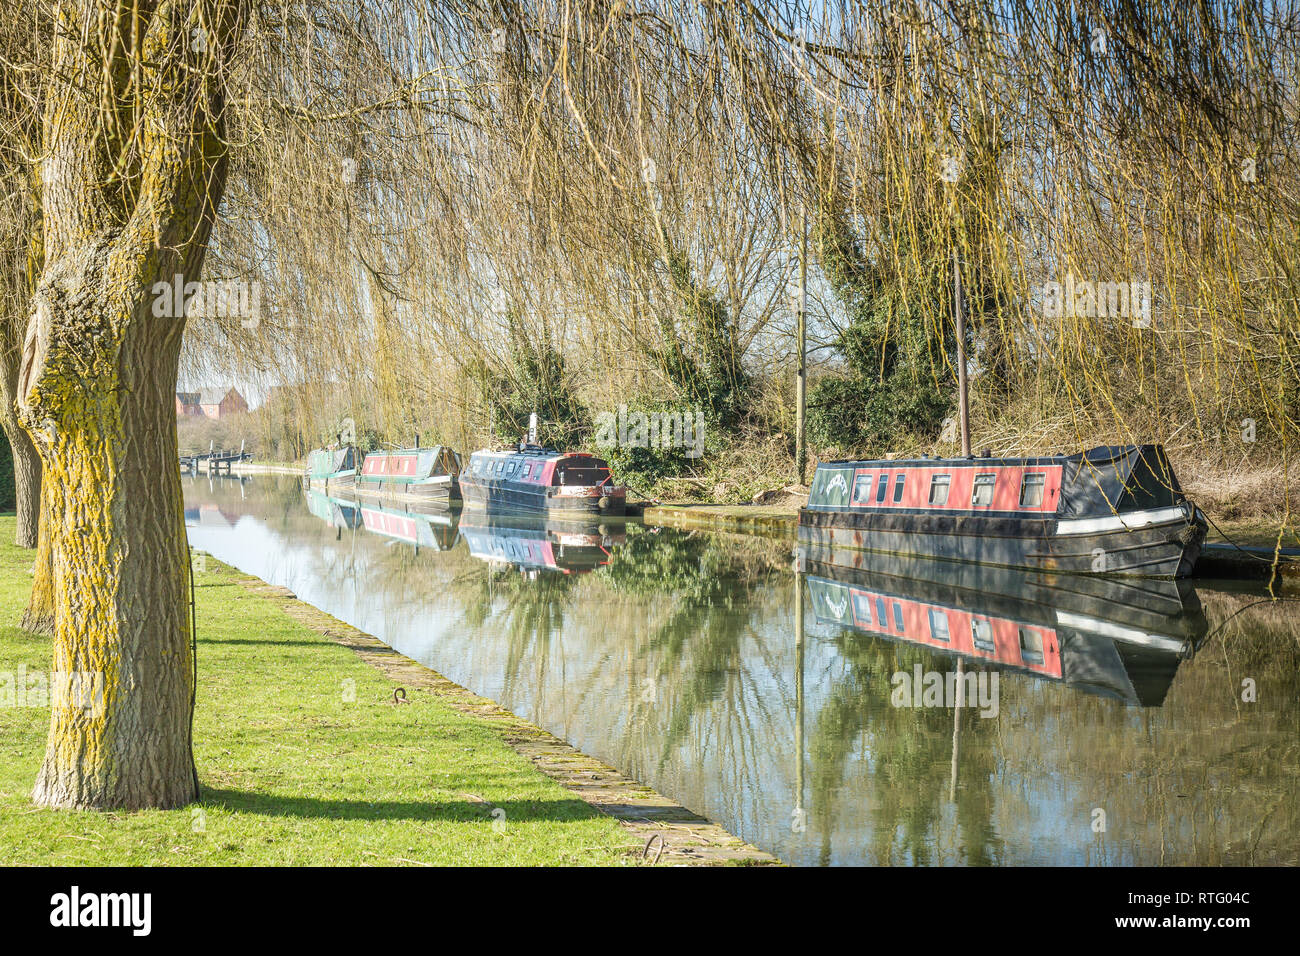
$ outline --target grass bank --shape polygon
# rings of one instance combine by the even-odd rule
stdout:
[[[13,516],[0,516],[0,786],[0,865],[510,865],[617,864],[635,861],[619,823],[577,798],[512,749],[490,725],[427,693],[410,693],[410,704],[394,705],[392,683],[351,651],[308,628],[239,583],[242,576],[211,561],[196,576],[200,674],[194,746],[202,787],[200,803],[180,810],[127,813],[58,812],[34,809],[28,796],[44,751],[49,715],[44,705],[5,706],[6,685],[23,668],[29,677],[49,669],[49,642],[17,628],[29,589],[32,553],[13,547]]]

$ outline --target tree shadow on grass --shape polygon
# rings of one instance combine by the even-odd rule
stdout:
[[[440,821],[478,823],[494,820],[493,811],[498,808],[505,811],[505,820],[511,822],[546,820],[562,822],[574,822],[603,817],[602,813],[580,799],[546,800],[513,800],[496,803],[476,801],[469,799],[429,801],[387,801],[335,800],[306,797],[295,797],[204,787],[201,791],[201,803],[208,808],[218,807],[235,812],[308,819]]]
[[[280,646],[325,647],[332,646],[329,642],[322,640],[313,641],[309,640],[277,640],[272,638],[254,639],[234,639],[204,638],[200,640],[200,645],[206,644],[219,645],[249,645],[267,648]]]

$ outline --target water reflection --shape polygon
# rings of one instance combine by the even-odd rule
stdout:
[[[796,864],[1165,863],[1296,862],[1300,628],[1287,606],[1249,607],[1260,595],[1221,588],[1151,585],[901,564],[840,567],[832,556],[803,553],[804,574],[792,574],[789,546],[763,540],[651,529],[634,522],[582,532],[473,513],[450,519],[442,550],[388,525],[309,510],[297,483],[260,480],[241,491],[201,481],[186,484],[191,543],[338,616]],[[894,706],[894,675],[920,671],[999,675],[998,715],[982,718],[976,708]],[[928,630],[937,613],[946,624],[947,647]],[[1241,700],[1243,677],[1258,686],[1258,703]],[[1093,830],[1096,808],[1106,810],[1107,829]]]
[[[611,519],[604,523],[579,519],[567,519],[534,514],[489,511],[468,504],[460,515],[459,529],[472,555],[489,563],[511,565],[534,576],[539,572],[583,573],[608,564],[613,550],[625,542],[624,519]]]
[[[835,564],[831,551],[809,546],[800,550],[801,566],[808,574],[808,590],[818,621],[848,627],[872,635],[925,647],[946,657],[974,662],[975,666],[1014,670],[1135,705],[1160,706],[1182,661],[1192,656],[1208,625],[1192,584],[1186,581],[1106,578],[1051,574],[911,558],[890,561],[887,571]]]

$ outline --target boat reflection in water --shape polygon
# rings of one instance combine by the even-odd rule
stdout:
[[[798,550],[799,569],[805,573],[812,607],[819,622],[839,625],[1000,669],[1011,669],[1137,706],[1161,706],[1181,661],[1191,657],[1206,632],[1206,619],[1194,590],[1184,581],[1056,574],[896,556],[874,558],[869,553],[805,545]]]
[[[413,545],[417,552],[422,548],[445,552],[455,545],[457,535],[455,514],[445,504],[429,503],[410,503],[377,498],[363,502],[308,489],[306,493],[308,508],[313,515],[338,531],[360,529],[381,536]]]
[[[323,492],[307,489],[306,494],[309,512],[330,526],[341,530],[352,530],[358,528],[361,524],[360,506],[354,501],[328,495]]]
[[[513,565],[530,574],[541,572],[584,573],[608,564],[614,548],[624,544],[626,537],[624,521],[617,518],[597,522],[577,517],[552,517],[536,512],[490,511],[468,504],[461,513],[459,531],[467,543],[471,555],[493,564]]]
[[[422,504],[379,499],[358,504],[364,529],[375,534],[414,545],[416,549],[427,548],[436,551],[447,551],[453,547],[458,537],[456,515],[444,502],[441,506],[434,502]]]

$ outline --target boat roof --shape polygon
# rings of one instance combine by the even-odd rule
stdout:
[[[819,465],[836,466],[854,465],[860,467],[889,468],[918,466],[923,467],[950,466],[954,467],[975,466],[983,464],[997,464],[1023,466],[1037,466],[1070,462],[1104,463],[1126,458],[1136,451],[1141,452],[1155,446],[1100,446],[1070,455],[1063,453],[1053,455],[1026,457],[995,457],[986,451],[979,455],[955,457],[923,456],[915,458],[875,459],[843,459],[822,461]]]
[[[542,446],[525,444],[517,447],[513,446],[503,449],[481,449],[471,453],[471,457],[481,456],[498,458],[524,456],[551,459],[569,457],[580,457],[599,458],[599,456],[579,451],[571,451],[561,452],[554,449]]]
[[[425,446],[389,449],[380,449],[367,453],[367,457],[372,455],[377,456],[414,454],[440,451],[447,446],[438,445],[436,446]]]

